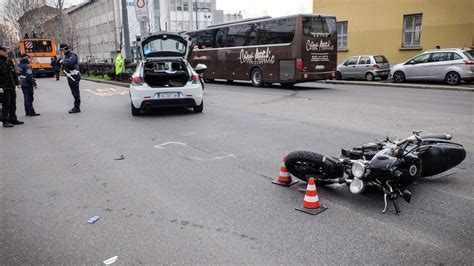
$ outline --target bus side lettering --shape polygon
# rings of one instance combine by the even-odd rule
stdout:
[[[334,46],[332,44],[330,40],[326,41],[320,40],[320,42],[318,43],[314,43],[313,41],[309,40],[306,43],[306,50],[309,51],[329,51],[334,50]]]
[[[267,47],[266,50],[260,50],[256,48],[255,52],[250,52],[246,51],[243,49],[241,49],[240,56],[240,63],[243,64],[274,64],[275,60],[275,56],[270,53],[272,53],[269,47]]]

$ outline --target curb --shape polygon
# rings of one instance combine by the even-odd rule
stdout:
[[[100,80],[98,79],[86,78],[82,77],[83,80],[92,81],[90,82],[95,82],[99,83],[112,85],[124,87],[128,88],[130,85],[130,83],[119,82],[115,81]]]
[[[423,84],[409,84],[389,83],[375,82],[355,81],[351,81],[331,80],[325,80],[324,83],[331,84],[336,84],[354,85],[365,86],[388,87],[408,88],[415,89],[423,89],[438,90],[459,91],[470,92],[474,92],[474,88],[471,88],[456,86],[429,85]]]

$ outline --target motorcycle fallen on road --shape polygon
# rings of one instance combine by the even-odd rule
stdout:
[[[285,165],[289,172],[297,178],[307,182],[309,177],[314,177],[317,183],[321,185],[339,183],[348,185],[351,192],[355,194],[362,193],[367,186],[372,186],[384,192],[385,207],[382,212],[386,213],[388,200],[392,201],[397,214],[401,213],[397,201],[400,196],[409,203],[411,198],[411,193],[406,187],[418,178],[432,176],[442,173],[460,164],[467,157],[463,145],[451,141],[451,136],[445,133],[420,135],[421,131],[414,131],[413,135],[402,140],[390,140],[388,134],[385,140],[361,145],[348,150],[342,149],[340,157],[325,156],[311,151],[294,151],[286,156]]]

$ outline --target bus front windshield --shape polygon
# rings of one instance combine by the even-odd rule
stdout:
[[[52,48],[51,41],[30,41],[26,40],[25,42],[24,40],[25,50],[28,53],[47,53],[52,52]]]

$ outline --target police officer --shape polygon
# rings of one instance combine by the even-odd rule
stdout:
[[[7,48],[0,46],[0,87],[3,91],[2,113],[2,117],[3,127],[12,127],[15,125],[20,125],[25,123],[18,120],[16,114],[16,86],[20,86],[19,85],[18,77],[16,73],[14,64],[12,60],[7,58]]]
[[[64,56],[60,61],[63,67],[63,71],[65,72],[71,92],[74,98],[74,107],[68,113],[77,113],[81,112],[80,106],[81,102],[80,97],[79,82],[81,78],[79,70],[78,56],[74,53],[70,51],[69,46],[65,44],[60,44],[60,49]]]
[[[57,60],[57,56],[53,56],[55,57],[51,59],[51,65],[53,69],[54,74],[56,78],[56,81],[59,81],[61,64],[60,65],[58,58]]]
[[[36,89],[37,85],[31,66],[31,60],[28,54],[24,53],[21,56],[21,60],[19,65],[20,73],[20,82],[21,88],[23,92],[24,98],[24,104],[26,116],[39,116],[40,114],[36,112],[33,107],[34,95],[34,90]]]

